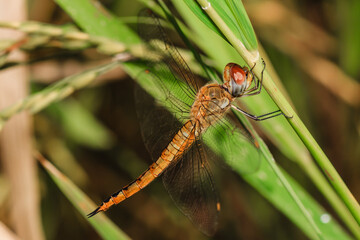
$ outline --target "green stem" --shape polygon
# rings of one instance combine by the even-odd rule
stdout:
[[[122,63],[119,61],[114,61],[107,64],[103,65],[97,67],[78,74],[73,75],[62,80],[46,88],[45,89],[22,100],[0,111],[0,132],[7,120],[16,114],[22,111],[27,110],[33,113],[36,113],[50,104],[56,101],[58,101],[70,95],[76,90],[86,87],[96,79],[96,77],[109,71],[120,65]]]
[[[269,94],[280,109],[288,116],[292,116],[292,118],[288,118],[288,121],[309,151],[312,155],[315,160],[327,177],[329,181],[333,186],[335,190],[343,201],[359,225],[360,223],[360,207],[358,203],[340,176],[327,157],[306,127],[291,106],[286,100],[274,83],[271,78],[267,71],[264,75],[264,86]],[[256,75],[260,76],[260,71],[257,69]]]
[[[355,199],[325,154],[290,105],[286,100],[272,80],[268,72],[265,70],[263,85],[278,107],[288,116],[293,116],[287,120],[311,153],[313,157],[324,172],[338,194],[342,199],[357,222],[360,224],[360,207]],[[236,36],[232,32],[217,13],[214,8],[212,8],[209,2],[205,0],[197,0],[198,2],[232,45],[239,53],[248,64],[250,66],[254,65],[254,63],[257,63],[254,72],[257,76],[260,76],[262,65],[258,52],[250,53]]]
[[[251,62],[247,64],[251,65],[250,66],[254,65],[254,62],[259,62],[260,58],[259,53],[255,54],[252,54],[246,50],[245,46],[241,42],[241,41],[234,36],[231,31],[223,21],[216,11],[212,8],[210,3],[205,0],[197,0],[198,2],[222,32],[228,39],[232,44],[236,50],[240,53],[245,60]],[[281,181],[283,185],[287,190],[293,199],[296,203],[302,213],[314,230],[317,235],[318,239],[321,239],[321,233],[313,219],[308,212],[302,203],[299,199],[295,192],[275,164],[275,162],[269,161],[269,163],[274,171],[277,175]],[[256,65],[255,69],[260,70],[262,65],[261,63]],[[266,76],[269,77],[269,75]]]

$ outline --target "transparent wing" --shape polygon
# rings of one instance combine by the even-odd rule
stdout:
[[[156,160],[175,134],[180,128],[182,123],[188,119],[191,107],[195,99],[197,88],[194,77],[189,68],[176,49],[170,41],[160,23],[160,21],[148,8],[139,13],[138,28],[139,34],[148,45],[144,48],[149,59],[146,63],[147,69],[138,76],[145,84],[141,85],[148,93],[139,87],[136,88],[135,96],[138,116],[143,137],[145,144],[154,160]]]
[[[203,135],[204,142],[219,156],[226,161],[226,162],[232,169],[241,174],[250,174],[255,172],[259,169],[261,161],[261,156],[258,144],[250,130],[240,123],[231,111],[227,115],[216,124],[207,130]]]
[[[146,91],[138,85],[135,88],[135,103],[138,117],[143,140],[145,145],[154,162],[159,157],[164,149],[169,143],[172,139],[177,131],[181,128],[182,124],[171,112],[171,108],[167,108],[163,105],[161,101],[157,100]],[[178,114],[186,114],[186,112],[178,111],[178,107],[172,110]]]
[[[182,158],[170,165],[163,175],[164,186],[180,210],[203,232],[208,235],[212,235],[216,230],[218,215],[220,208],[217,193],[215,189],[206,155],[209,151],[204,149],[204,145],[200,141],[196,141],[189,151],[184,154]],[[174,116],[173,114],[139,86],[137,86],[135,92],[138,117],[141,119],[140,124],[145,145],[154,160],[158,158],[163,150],[169,143],[182,125]]]
[[[201,231],[207,235],[212,236],[215,232],[217,228],[218,216],[220,209],[219,199],[212,178],[209,165],[206,160],[206,156],[201,141],[196,141],[191,149],[176,163],[172,164],[169,168],[163,175],[163,181],[164,185],[171,197],[178,207]]]
[[[162,62],[166,64],[157,64],[157,72],[160,71],[163,75],[165,79],[173,85],[177,85],[182,89],[177,93],[182,95],[180,99],[185,99],[189,98],[194,101],[194,97],[198,91],[199,87],[195,77],[175,46],[173,44],[168,37],[164,29],[161,25],[159,18],[155,16],[153,12],[148,9],[144,9],[139,15],[138,32],[142,39],[148,44],[149,57],[153,59],[159,59],[155,62]],[[179,80],[187,84],[178,85]]]
[[[193,75],[183,59],[168,38],[160,24],[159,19],[154,16],[151,11],[145,10],[140,13],[139,33],[142,37],[151,47],[154,55],[148,57],[154,59],[160,59],[155,63],[147,62],[149,69],[139,76],[147,79],[145,87],[152,95],[147,94],[143,89],[138,86],[135,93],[137,109],[144,142],[153,159],[156,160],[180,128],[182,124],[189,116],[191,105],[194,101],[197,92],[199,88]],[[185,153],[177,162],[172,164],[163,174],[163,180],[165,187],[177,205],[185,215],[189,217],[200,230],[211,236],[216,231],[218,212],[220,207],[205,154],[200,141],[197,141],[190,150]],[[152,97],[155,96],[156,100]]]
[[[199,87],[194,76],[179,53],[170,41],[161,26],[159,19],[155,17],[151,11],[145,10],[140,13],[139,32],[143,39],[147,42],[151,49],[149,58],[159,60],[155,63],[147,62],[149,69],[139,76],[146,79],[146,84],[142,86],[152,95],[147,94],[144,90],[138,87],[135,94],[140,124],[145,144],[154,160],[158,158],[163,150],[171,140],[182,125],[183,121],[189,117],[189,113]],[[165,187],[178,207],[200,230],[208,235],[212,235],[216,229],[220,206],[205,153],[210,153],[210,159],[220,154],[236,168],[241,168],[245,172],[253,168],[248,163],[248,159],[255,158],[258,153],[255,142],[249,133],[238,128],[235,123],[228,120],[221,120],[216,126],[210,127],[205,135],[206,143],[214,149],[215,153],[205,150],[201,141],[197,140],[192,147],[176,162],[172,163],[162,176]],[[249,161],[251,164],[259,161]]]

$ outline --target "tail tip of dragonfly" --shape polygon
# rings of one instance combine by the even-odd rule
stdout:
[[[97,213],[101,212],[100,207],[99,207],[92,212],[87,215],[88,218],[90,218],[97,214]]]

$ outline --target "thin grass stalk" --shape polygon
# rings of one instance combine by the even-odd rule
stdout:
[[[347,207],[334,190],[321,171],[316,165],[309,154],[299,154],[295,160],[302,168],[323,195],[328,201],[336,212],[356,238],[360,240],[360,227],[356,220],[355,220]],[[276,73],[269,70],[271,74],[273,80],[280,90],[282,91],[282,85],[279,86],[280,80]],[[260,50],[260,52],[265,59],[269,59],[263,49]],[[288,99],[289,99],[289,96],[284,96]],[[268,69],[270,64],[267,64]],[[261,48],[261,44],[259,44],[260,48]]]
[[[35,38],[39,38],[39,34],[46,36],[79,41],[83,43],[83,45],[90,44],[96,45],[101,52],[107,54],[117,54],[125,51],[126,49],[125,45],[121,42],[112,40],[108,38],[90,35],[86,33],[80,31],[74,28],[67,28],[56,26],[54,25],[31,21],[26,21],[22,22],[0,22],[0,27],[3,28],[15,29],[29,34],[37,34],[37,36],[30,37],[30,39]],[[46,42],[52,40],[49,38],[37,43],[34,41],[29,44],[32,48],[42,45]]]
[[[360,224],[360,207],[359,205],[346,185],[343,181],[340,176],[318,144],[312,136],[299,117],[271,79],[271,77],[267,71],[265,71],[263,85],[271,97],[284,114],[292,117],[287,120],[303,142],[328,178],[338,194],[344,202],[357,222]],[[258,52],[249,52],[241,42],[236,37],[219,16],[215,10],[207,0],[196,0],[213,21],[232,45],[249,65],[251,66],[257,63],[254,72],[257,77],[260,77],[261,71],[261,60]]]
[[[0,111],[0,132],[8,119],[9,119],[14,115],[22,111],[27,110],[32,113],[36,113],[52,103],[63,99],[73,93],[74,91],[87,86],[95,80],[98,75],[103,74],[120,65],[121,61],[115,61],[95,68],[72,76],[66,78],[50,86],[38,93],[32,95]]]
[[[242,56],[249,66],[253,66],[255,62],[256,64],[254,71],[257,76],[260,77],[261,70],[261,66],[262,66],[259,54],[257,51],[250,53],[236,36],[232,34],[232,32],[222,20],[215,10],[208,1],[204,0],[198,0],[198,2],[217,26],[234,47]],[[296,194],[292,188],[274,162],[269,161],[269,163],[274,171],[275,171],[280,180],[291,196],[317,235],[319,240],[323,238],[320,231],[313,219]],[[264,83],[268,80],[264,77]],[[270,76],[268,73],[267,75],[268,79]],[[285,115],[289,115],[286,111]],[[263,154],[267,154],[264,150]]]

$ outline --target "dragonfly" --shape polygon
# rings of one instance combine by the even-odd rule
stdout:
[[[237,111],[256,121],[260,121],[284,114],[279,110],[258,116],[248,113],[233,104],[234,100],[240,97],[258,95],[262,89],[263,72],[265,68],[265,61],[260,80],[255,77],[252,70],[234,63],[226,64],[223,74],[223,84],[209,83],[200,87],[199,82],[175,46],[170,40],[161,24],[160,20],[151,11],[146,9],[140,14],[139,19],[146,19],[147,24],[139,24],[139,33],[146,43],[151,46],[164,57],[155,65],[149,64],[150,68],[144,73],[154,87],[158,87],[165,97],[157,104],[153,98],[140,90],[135,94],[144,142],[154,161],[139,177],[103,201],[101,205],[87,216],[91,217],[107,210],[112,206],[118,204],[143,189],[161,175],[166,189],[180,210],[206,235],[212,236],[217,229],[218,217],[221,208],[219,199],[212,175],[208,159],[216,155],[203,142],[203,134],[216,125],[223,122],[218,144],[231,140],[231,136],[237,134],[250,143],[253,149],[258,150],[259,146],[254,136],[243,129],[237,128],[225,123],[224,119],[230,115],[230,109]],[[243,151],[242,146],[237,146],[240,158]],[[166,85],[164,78],[171,83]]]

